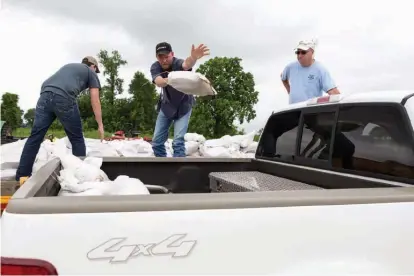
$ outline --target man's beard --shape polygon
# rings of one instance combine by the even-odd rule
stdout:
[[[167,71],[171,71],[172,69],[172,64],[167,64],[169,65],[162,65],[163,70]]]

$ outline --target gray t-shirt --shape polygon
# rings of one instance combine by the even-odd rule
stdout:
[[[171,119],[179,119],[190,111],[195,102],[194,96],[185,94],[177,90],[170,86],[167,86],[162,89],[161,105],[161,109],[165,116]],[[168,71],[184,71],[182,65],[184,61],[183,59],[179,59],[174,57],[173,60],[172,65],[170,70],[164,70],[161,66],[158,61],[153,63],[150,69],[152,77],[152,81],[154,82],[155,78],[159,76],[166,78],[168,77]],[[192,72],[192,69],[187,70]]]
[[[41,93],[46,92],[52,92],[63,96],[67,98],[68,96],[75,100],[82,91],[88,88],[101,88],[99,79],[96,73],[90,68],[86,64],[78,63],[71,63],[63,66],[55,73],[42,83]]]

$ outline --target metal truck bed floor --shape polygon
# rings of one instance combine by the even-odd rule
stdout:
[[[212,192],[232,192],[255,191],[301,190],[318,189],[322,189],[322,188],[315,186],[279,177],[257,171],[246,171],[244,172],[213,172],[209,174],[210,182],[210,187]]]

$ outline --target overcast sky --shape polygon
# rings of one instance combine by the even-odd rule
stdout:
[[[129,64],[121,69],[121,75],[125,80],[125,90],[135,71],[140,70],[149,77],[150,64],[155,61],[155,44],[162,41],[170,42],[177,57],[184,58],[189,55],[191,44],[205,43],[211,48],[211,56],[237,56],[242,58],[244,69],[253,73],[259,93],[259,102],[256,107],[257,118],[246,126],[246,130],[259,129],[272,111],[288,104],[288,98],[279,77],[285,65],[295,59],[293,49],[299,40],[317,38],[319,42],[315,57],[328,68],[342,93],[395,89],[413,89],[414,38],[412,28],[414,20],[408,1],[387,1],[287,0],[203,0],[118,0],[0,0],[0,93],[11,92],[20,94],[20,106],[25,110],[34,107],[38,97],[41,84],[47,77],[65,63],[78,62],[86,55],[96,55],[100,49],[117,49]],[[203,59],[198,62],[203,63],[208,59]]]

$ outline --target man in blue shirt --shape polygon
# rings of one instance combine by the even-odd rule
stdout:
[[[309,99],[322,96],[324,91],[325,92],[331,95],[340,93],[335,83],[327,69],[320,63],[314,59],[314,54],[316,43],[313,41],[300,41],[295,50],[295,54],[297,55],[297,61],[288,64],[284,69],[281,75],[281,79],[289,95],[289,103],[291,104],[308,100]]]
[[[152,145],[155,157],[167,157],[165,143],[168,138],[168,132],[171,125],[174,121],[174,137],[172,145],[174,152],[173,157],[186,157],[184,136],[187,131],[192,109],[195,102],[194,96],[182,93],[167,84],[168,72],[175,71],[191,71],[197,60],[209,54],[209,50],[206,45],[201,44],[196,48],[192,45],[191,53],[189,57],[184,60],[175,57],[170,44],[166,42],[162,42],[156,45],[156,55],[157,61],[153,63],[150,69],[153,83],[162,88],[161,96],[158,105],[158,115],[152,141]]]
[[[32,168],[44,137],[49,128],[56,118],[61,122],[72,146],[72,154],[79,157],[86,156],[86,148],[82,128],[82,124],[78,106],[76,99],[82,91],[88,88],[90,93],[92,106],[98,126],[98,132],[102,140],[104,137],[104,129],[102,121],[100,98],[99,97],[100,82],[97,73],[99,73],[98,63],[96,59],[90,56],[86,56],[81,63],[71,63],[65,65],[43,82],[39,98],[35,110],[35,118],[31,133],[25,144],[20,158],[20,162],[16,174],[16,180],[23,184],[32,173]]]

